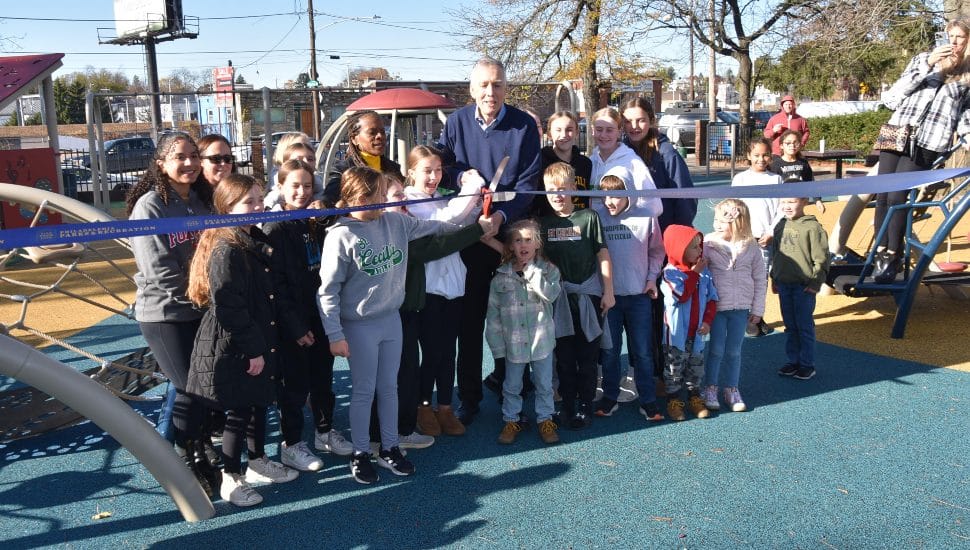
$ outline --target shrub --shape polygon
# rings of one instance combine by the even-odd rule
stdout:
[[[877,111],[809,119],[810,138],[805,149],[818,150],[819,139],[826,139],[826,149],[850,149],[857,150],[864,156],[870,153],[879,131],[880,126],[888,121],[893,111],[886,109],[881,109]]]

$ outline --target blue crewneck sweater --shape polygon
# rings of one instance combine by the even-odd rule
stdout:
[[[457,182],[461,172],[473,168],[477,169],[486,182],[490,181],[499,163],[505,155],[510,159],[496,191],[532,191],[539,187],[540,175],[540,140],[534,119],[522,111],[506,104],[504,117],[487,131],[482,129],[475,117],[476,105],[472,104],[453,112],[448,118],[444,129],[442,145],[446,152],[445,159],[453,155],[454,163],[448,168],[452,181]],[[526,216],[534,196],[518,193],[513,201],[494,203],[494,209],[503,212],[508,224]]]

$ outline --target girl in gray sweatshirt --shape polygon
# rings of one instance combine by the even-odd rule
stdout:
[[[354,454],[351,463],[351,473],[358,482],[366,484],[377,482],[378,476],[370,462],[369,430],[371,406],[376,392],[381,435],[381,448],[377,463],[397,475],[411,475],[415,469],[398,448],[398,404],[396,387],[402,347],[402,330],[398,311],[403,302],[409,241],[455,226],[443,222],[423,220],[379,209],[353,211],[331,226],[324,242],[320,274],[319,306],[324,328],[333,355],[347,358],[351,371],[352,394],[349,412]],[[341,183],[341,199],[337,207],[353,207],[382,204],[384,200],[385,175],[366,167],[353,167],[343,173]]]

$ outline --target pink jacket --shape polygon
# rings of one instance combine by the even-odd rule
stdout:
[[[801,143],[803,148],[807,142],[810,133],[807,120],[793,111],[790,121],[785,111],[780,111],[769,119],[763,132],[764,136],[772,141],[772,155],[781,155],[780,142],[780,136],[787,130],[794,130],[801,133]],[[774,132],[774,125],[781,124],[784,126],[780,132]]]
[[[759,247],[754,239],[744,243],[731,243],[721,239],[715,232],[705,236],[704,245],[704,255],[709,261],[708,267],[712,275],[718,296],[717,311],[747,309],[752,315],[763,316],[764,312],[767,288],[767,278],[765,264]]]

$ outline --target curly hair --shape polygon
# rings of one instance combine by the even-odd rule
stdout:
[[[153,157],[146,171],[139,181],[130,188],[126,196],[126,213],[130,216],[138,200],[148,192],[154,190],[160,197],[164,204],[168,205],[169,193],[172,188],[169,178],[163,171],[161,167],[167,155],[172,151],[179,141],[186,141],[198,150],[196,143],[189,134],[182,132],[174,132],[165,135],[160,138]],[[207,205],[211,202],[205,198],[211,196],[211,186],[203,180],[197,179],[190,187]]]

